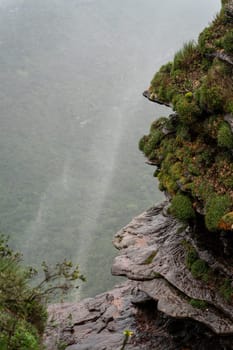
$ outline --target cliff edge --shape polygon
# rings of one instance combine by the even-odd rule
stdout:
[[[189,42],[175,56],[173,61],[163,66],[155,75],[148,90],[143,95],[154,102],[172,106],[175,112],[167,118],[159,118],[152,124],[149,134],[142,137],[138,145],[151,164],[156,166],[155,176],[159,178],[160,188],[166,193],[168,200],[144,212],[116,234],[113,243],[119,252],[113,263],[112,274],[127,277],[127,281],[111,290],[94,298],[86,299],[78,303],[66,303],[49,306],[49,320],[44,338],[44,342],[48,350],[121,350],[125,349],[188,350],[233,350],[233,344],[233,143],[233,0],[224,0],[222,4],[221,12],[217,15],[212,24],[201,33],[197,43]]]
[[[100,295],[95,298],[86,299],[77,304],[71,303],[52,305],[48,308],[50,317],[45,336],[45,343],[48,350],[53,349],[79,350],[142,349],[174,350],[179,349],[207,349],[211,345],[211,349],[233,349],[233,305],[229,299],[228,291],[229,287],[228,282],[232,275],[232,251],[228,251],[229,258],[222,252],[227,248],[232,247],[232,242],[225,237],[208,246],[208,242],[203,242],[202,237],[189,226],[185,226],[167,213],[168,201],[152,208],[135,218],[125,227],[115,235],[114,244],[119,250],[119,254],[114,261],[112,269],[113,274],[127,276],[128,281],[107,292]],[[122,347],[126,338],[127,330],[133,333],[128,337],[126,347]]]

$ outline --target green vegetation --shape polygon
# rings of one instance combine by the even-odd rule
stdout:
[[[198,42],[189,42],[179,51],[175,55],[173,61],[163,65],[153,78],[148,92],[151,99],[158,100],[172,106],[176,113],[166,118],[162,118],[153,123],[149,134],[142,137],[139,144],[140,149],[157,168],[154,176],[159,178],[159,188],[164,191],[172,198],[171,213],[181,220],[185,221],[195,218],[195,211],[203,213],[205,217],[206,228],[211,231],[232,230],[233,194],[233,133],[230,125],[233,120],[233,65],[221,57],[229,57],[232,61],[233,49],[233,34],[232,23],[229,19],[225,10],[228,1],[224,1],[220,12],[209,26],[199,35]]]
[[[220,293],[226,301],[231,302],[232,302],[233,298],[233,292],[232,281],[229,279],[225,279],[223,284],[220,288]]]
[[[185,248],[186,254],[185,263],[188,269],[191,270],[192,266],[198,259],[198,255],[196,251],[192,245],[185,241],[182,242],[182,243]]]
[[[221,274],[216,269],[215,271],[210,268],[207,262],[201,259],[200,258],[196,250],[189,241],[183,240],[181,245],[184,247],[185,257],[185,264],[186,266],[193,276],[195,278],[203,282],[213,286],[223,298],[226,302],[233,303],[233,291],[232,280]],[[201,308],[205,308],[207,305],[205,301],[195,299],[191,299],[190,304],[194,307]]]
[[[207,202],[206,207],[206,212],[205,221],[207,228],[211,231],[216,231],[218,228],[219,223],[221,218],[229,211],[231,204],[231,200],[229,195],[214,195],[214,196],[210,198]]]
[[[182,221],[186,221],[195,217],[195,213],[192,207],[192,203],[190,199],[186,196],[182,194],[176,194],[173,198],[171,202],[170,210],[172,214],[180,220]]]
[[[157,251],[152,252],[148,257],[147,257],[143,263],[143,264],[147,265],[152,263],[153,260],[157,253]]]
[[[225,122],[221,124],[219,129],[218,131],[217,138],[218,146],[223,147],[225,147],[229,149],[233,149],[233,134],[232,134],[230,126]]]
[[[21,256],[10,249],[5,238],[1,235],[0,240],[0,283],[1,287],[0,300],[0,348],[3,350],[38,350],[43,349],[42,342],[42,336],[46,323],[47,318],[46,305],[50,297],[58,292],[66,293],[73,285],[73,282],[78,279],[85,280],[83,276],[80,274],[78,266],[74,266],[70,261],[65,260],[61,263],[57,264],[54,268],[49,268],[45,262],[42,265],[44,277],[38,284],[33,285],[33,279],[37,273],[36,269],[28,268],[23,268],[21,264]]]
[[[231,54],[233,54],[233,29],[226,33],[226,34],[223,39],[223,47],[226,53]]]
[[[195,308],[202,309],[206,309],[208,307],[208,303],[202,300],[196,299],[191,299],[189,302],[189,304]]]
[[[195,58],[196,60],[197,55],[199,54],[199,50],[198,47],[194,41],[188,41],[190,42],[184,44],[183,48],[176,53],[174,57],[173,65],[171,67],[173,73],[179,69],[183,70],[184,69],[188,70],[190,65]]]
[[[201,279],[206,282],[208,281],[209,277],[209,268],[207,264],[204,260],[200,259],[198,259],[194,261],[191,267],[191,272],[194,278]]]

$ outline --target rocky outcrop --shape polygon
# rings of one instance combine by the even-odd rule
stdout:
[[[73,303],[68,303],[51,305],[48,310],[49,314],[49,321],[45,336],[45,345],[48,350],[58,349],[63,343],[63,348],[71,350],[91,349],[95,350],[106,349],[117,349],[123,344],[124,338],[123,330],[133,328],[135,309],[131,302],[131,294],[132,284],[128,282],[110,291],[102,294],[94,298],[86,299],[77,304]]]
[[[233,275],[233,267],[208,250],[201,247],[194,239],[189,227],[183,227],[176,219],[166,215],[166,206],[163,204],[152,209],[135,218],[132,222],[117,234],[114,241],[114,245],[121,250],[121,254],[115,259],[112,270],[113,274],[120,275],[124,275],[133,280],[144,281],[140,285],[140,289],[145,292],[154,299],[158,301],[158,309],[173,317],[186,317],[194,319],[203,323],[212,329],[216,334],[233,334],[233,304],[229,304],[223,297],[220,291],[215,284],[210,281],[207,283],[200,279],[194,278],[186,265],[186,261],[187,249],[194,249],[199,258],[207,263],[213,274],[224,276],[223,280],[229,278]],[[192,299],[205,301],[207,306],[204,311],[193,307],[189,304]]]
[[[160,100],[155,94],[151,94],[149,90],[146,90],[143,92],[143,96],[147,98],[149,101],[154,102],[158,104],[167,106],[168,107],[172,107],[172,105]]]
[[[45,338],[45,343],[48,350],[58,349],[58,344],[63,344],[63,349],[71,350],[138,349],[155,349],[159,350],[192,349],[233,349],[233,306],[231,296],[224,294],[223,286],[226,281],[231,281],[233,271],[232,256],[232,244],[231,237],[211,237],[211,246],[208,242],[208,233],[204,232],[200,235],[167,214],[168,201],[153,208],[133,219],[134,220],[115,235],[114,244],[119,251],[119,255],[115,259],[112,268],[112,274],[126,276],[128,281],[112,290],[102,294],[92,299],[87,299],[77,304],[50,305],[49,310],[50,316]],[[190,252],[196,256],[208,266],[208,279],[193,276],[187,262]],[[131,338],[124,334],[125,329],[133,332]]]
[[[207,57],[211,57],[218,58],[218,59],[231,65],[233,65],[233,61],[232,57],[231,57],[227,54],[223,52],[219,51],[216,51],[216,52],[206,55]]]

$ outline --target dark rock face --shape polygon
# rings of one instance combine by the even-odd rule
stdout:
[[[126,349],[155,349],[159,350],[192,349],[210,349],[214,350],[233,349],[233,303],[225,300],[219,288],[219,278],[213,281],[205,281],[193,277],[186,264],[187,247],[194,249],[200,258],[207,263],[213,274],[231,280],[233,273],[231,260],[223,259],[221,241],[214,242],[217,248],[206,245],[194,235],[190,227],[184,226],[166,213],[168,201],[149,210],[133,219],[131,223],[117,233],[114,239],[114,244],[120,251],[119,256],[115,258],[112,268],[112,274],[128,276],[129,281],[109,292],[104,293],[93,299],[87,299],[77,304],[50,305],[49,310],[50,317],[45,338],[45,342],[48,350],[58,349],[58,344],[64,343],[63,349],[72,350],[94,349],[99,350],[124,349],[123,345],[125,340],[124,330],[133,330],[133,335],[127,339]]]

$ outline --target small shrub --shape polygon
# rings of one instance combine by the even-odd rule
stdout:
[[[231,200],[229,196],[227,195],[214,195],[207,201],[206,208],[206,212],[205,219],[206,227],[207,227],[209,231],[214,231],[218,230],[218,226],[221,218],[229,211],[231,204]]]
[[[154,130],[149,136],[144,145],[143,150],[146,156],[149,156],[155,149],[158,144],[162,138],[163,135],[161,131],[157,129],[158,130]]]
[[[195,121],[197,116],[201,113],[200,109],[196,103],[195,102],[195,101],[187,99],[185,96],[182,96],[177,102],[175,107],[178,114],[179,114],[180,120],[184,123],[189,124]]]
[[[171,205],[170,210],[173,215],[180,220],[185,222],[195,217],[195,212],[192,206],[192,202],[191,202],[190,198],[185,195],[181,194],[178,194],[174,196],[171,202]]]
[[[202,55],[208,54],[213,52],[214,49],[213,48],[209,43],[211,43],[212,39],[212,32],[211,28],[207,27],[200,33],[198,40],[199,48]]]
[[[211,84],[204,81],[201,87],[198,91],[196,95],[196,96],[199,100],[199,102],[201,109],[205,110],[208,112],[214,113],[216,112],[217,113],[222,111],[224,106],[224,100],[222,96],[222,92],[219,86],[215,86],[215,85],[211,86]]]
[[[177,137],[181,138],[181,139],[189,141],[191,139],[190,130],[188,126],[184,124],[179,124],[176,130],[176,133]]]
[[[207,264],[204,260],[198,259],[192,264],[191,268],[191,272],[194,278],[201,279],[205,281],[208,281],[208,276],[209,268]]]
[[[225,122],[223,123],[221,123],[221,124],[218,131],[217,138],[218,146],[223,147],[230,149],[232,149],[233,147],[233,135],[231,131],[230,126]]]
[[[143,151],[147,140],[149,138],[145,135],[140,139],[139,143],[138,147],[139,145],[139,150]]]
[[[226,53],[231,54],[233,54],[233,30],[229,30],[231,31],[228,31],[223,40],[223,47]]]
[[[11,348],[15,350],[40,350],[41,348],[38,336],[37,336],[35,331],[31,328],[30,330],[27,324],[26,324],[22,321],[21,321],[16,324],[16,328],[12,337],[10,343]]]

